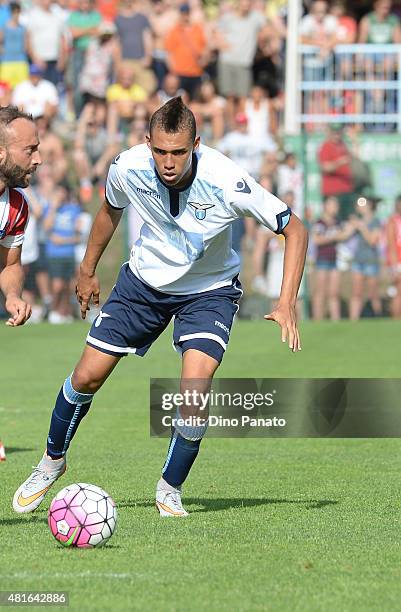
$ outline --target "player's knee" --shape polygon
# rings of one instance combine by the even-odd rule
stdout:
[[[95,393],[99,390],[105,380],[97,375],[86,368],[84,369],[79,367],[74,370],[71,380],[72,385],[75,390],[82,393]]]

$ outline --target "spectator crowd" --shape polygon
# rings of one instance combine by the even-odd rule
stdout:
[[[22,4],[0,0],[0,105],[14,104],[33,115],[38,127],[43,162],[28,193],[32,213],[22,255],[27,274],[26,295],[33,305],[33,319],[59,323],[71,321],[75,315],[72,297],[76,273],[90,229],[92,215],[103,195],[108,166],[122,149],[144,142],[151,113],[171,98],[180,94],[195,114],[202,143],[216,147],[239,163],[267,189],[282,198],[311,228],[310,270],[301,294],[311,296],[312,314],[317,320],[328,315],[335,320],[344,314],[341,302],[344,280],[350,276],[348,316],[355,320],[365,313],[365,297],[369,298],[371,314],[382,315],[382,294],[389,291],[392,315],[401,317],[401,199],[396,200],[393,216],[383,224],[375,215],[380,202],[372,191],[367,169],[346,143],[341,126],[333,126],[319,152],[323,204],[319,215],[314,217],[304,201],[303,170],[295,154],[285,149],[283,136],[284,78],[287,2],[283,0],[247,0],[212,2],[169,0],[23,0]],[[358,22],[342,0],[305,2],[300,27],[300,42],[318,47],[320,62],[325,62],[337,44],[358,42],[374,43],[397,43],[401,41],[400,21],[390,0],[375,0]],[[278,299],[283,257],[283,239],[248,220],[233,227],[233,246],[248,263],[250,271],[249,291]],[[346,73],[348,68],[345,60],[341,69]]]

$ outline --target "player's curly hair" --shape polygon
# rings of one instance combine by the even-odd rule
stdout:
[[[0,107],[0,146],[4,146],[7,140],[6,135],[6,131],[9,126],[14,120],[19,119],[25,119],[29,121],[33,121],[32,115],[24,112],[20,110],[17,106],[10,105],[5,107]]]
[[[184,103],[180,95],[171,99],[151,115],[149,130],[152,135],[152,130],[156,127],[168,133],[175,133],[188,130],[191,136],[191,140],[194,141],[196,136],[196,123],[194,115],[192,112]]]

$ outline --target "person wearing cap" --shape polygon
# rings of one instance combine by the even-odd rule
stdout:
[[[180,79],[180,85],[189,95],[191,100],[200,85],[207,57],[207,42],[205,32],[203,26],[199,23],[191,23],[191,12],[189,4],[184,3],[179,6],[179,20],[167,33],[164,42],[165,48],[167,52],[167,62],[172,73],[177,75]]]
[[[43,78],[44,72],[43,68],[35,64],[31,64],[29,71],[29,79],[22,82],[13,90],[12,103],[35,118],[43,116],[50,119],[56,115],[58,109],[59,99],[57,89],[53,83]]]
[[[321,171],[321,193],[323,199],[332,196],[336,197],[340,203],[339,214],[339,219],[345,222],[354,211],[354,204],[356,197],[351,165],[351,153],[343,139],[342,125],[333,123],[330,127],[328,137],[322,144],[318,153],[318,159]]]

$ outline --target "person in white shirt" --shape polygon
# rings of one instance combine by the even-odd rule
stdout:
[[[91,301],[98,305],[100,291],[96,267],[121,218],[125,208],[133,204],[143,220],[140,236],[128,262],[122,266],[116,285],[90,329],[83,354],[72,375],[67,378],[59,395],[52,415],[46,453],[33,473],[16,491],[12,507],[18,512],[30,512],[40,504],[49,488],[66,469],[66,451],[78,425],[89,409],[94,394],[106,380],[122,357],[128,354],[144,355],[174,317],[174,346],[182,356],[181,388],[189,399],[180,407],[167,456],[156,491],[156,505],[161,516],[180,517],[188,515],[181,503],[181,486],[188,475],[207,427],[207,417],[191,399],[194,392],[209,392],[213,376],[223,356],[242,292],[238,278],[239,258],[231,247],[231,225],[239,216],[253,216],[276,233],[283,233],[286,239],[286,251],[282,289],[278,306],[264,318],[276,321],[282,329],[282,338],[295,353],[301,348],[295,313],[295,302],[303,270],[307,244],[307,232],[300,221],[283,202],[264,189],[244,170],[217,151],[200,144],[193,113],[179,97],[171,100],[152,115],[146,144],[137,145],[117,156],[110,168],[106,186],[106,198],[94,221],[79,275],[76,292],[85,319]]]
[[[56,115],[58,110],[59,99],[57,90],[54,84],[47,80],[43,79],[43,69],[33,63],[30,67],[30,74],[29,79],[20,83],[14,90],[12,98],[12,103],[25,112],[32,115],[33,118],[44,117],[50,119]]]

